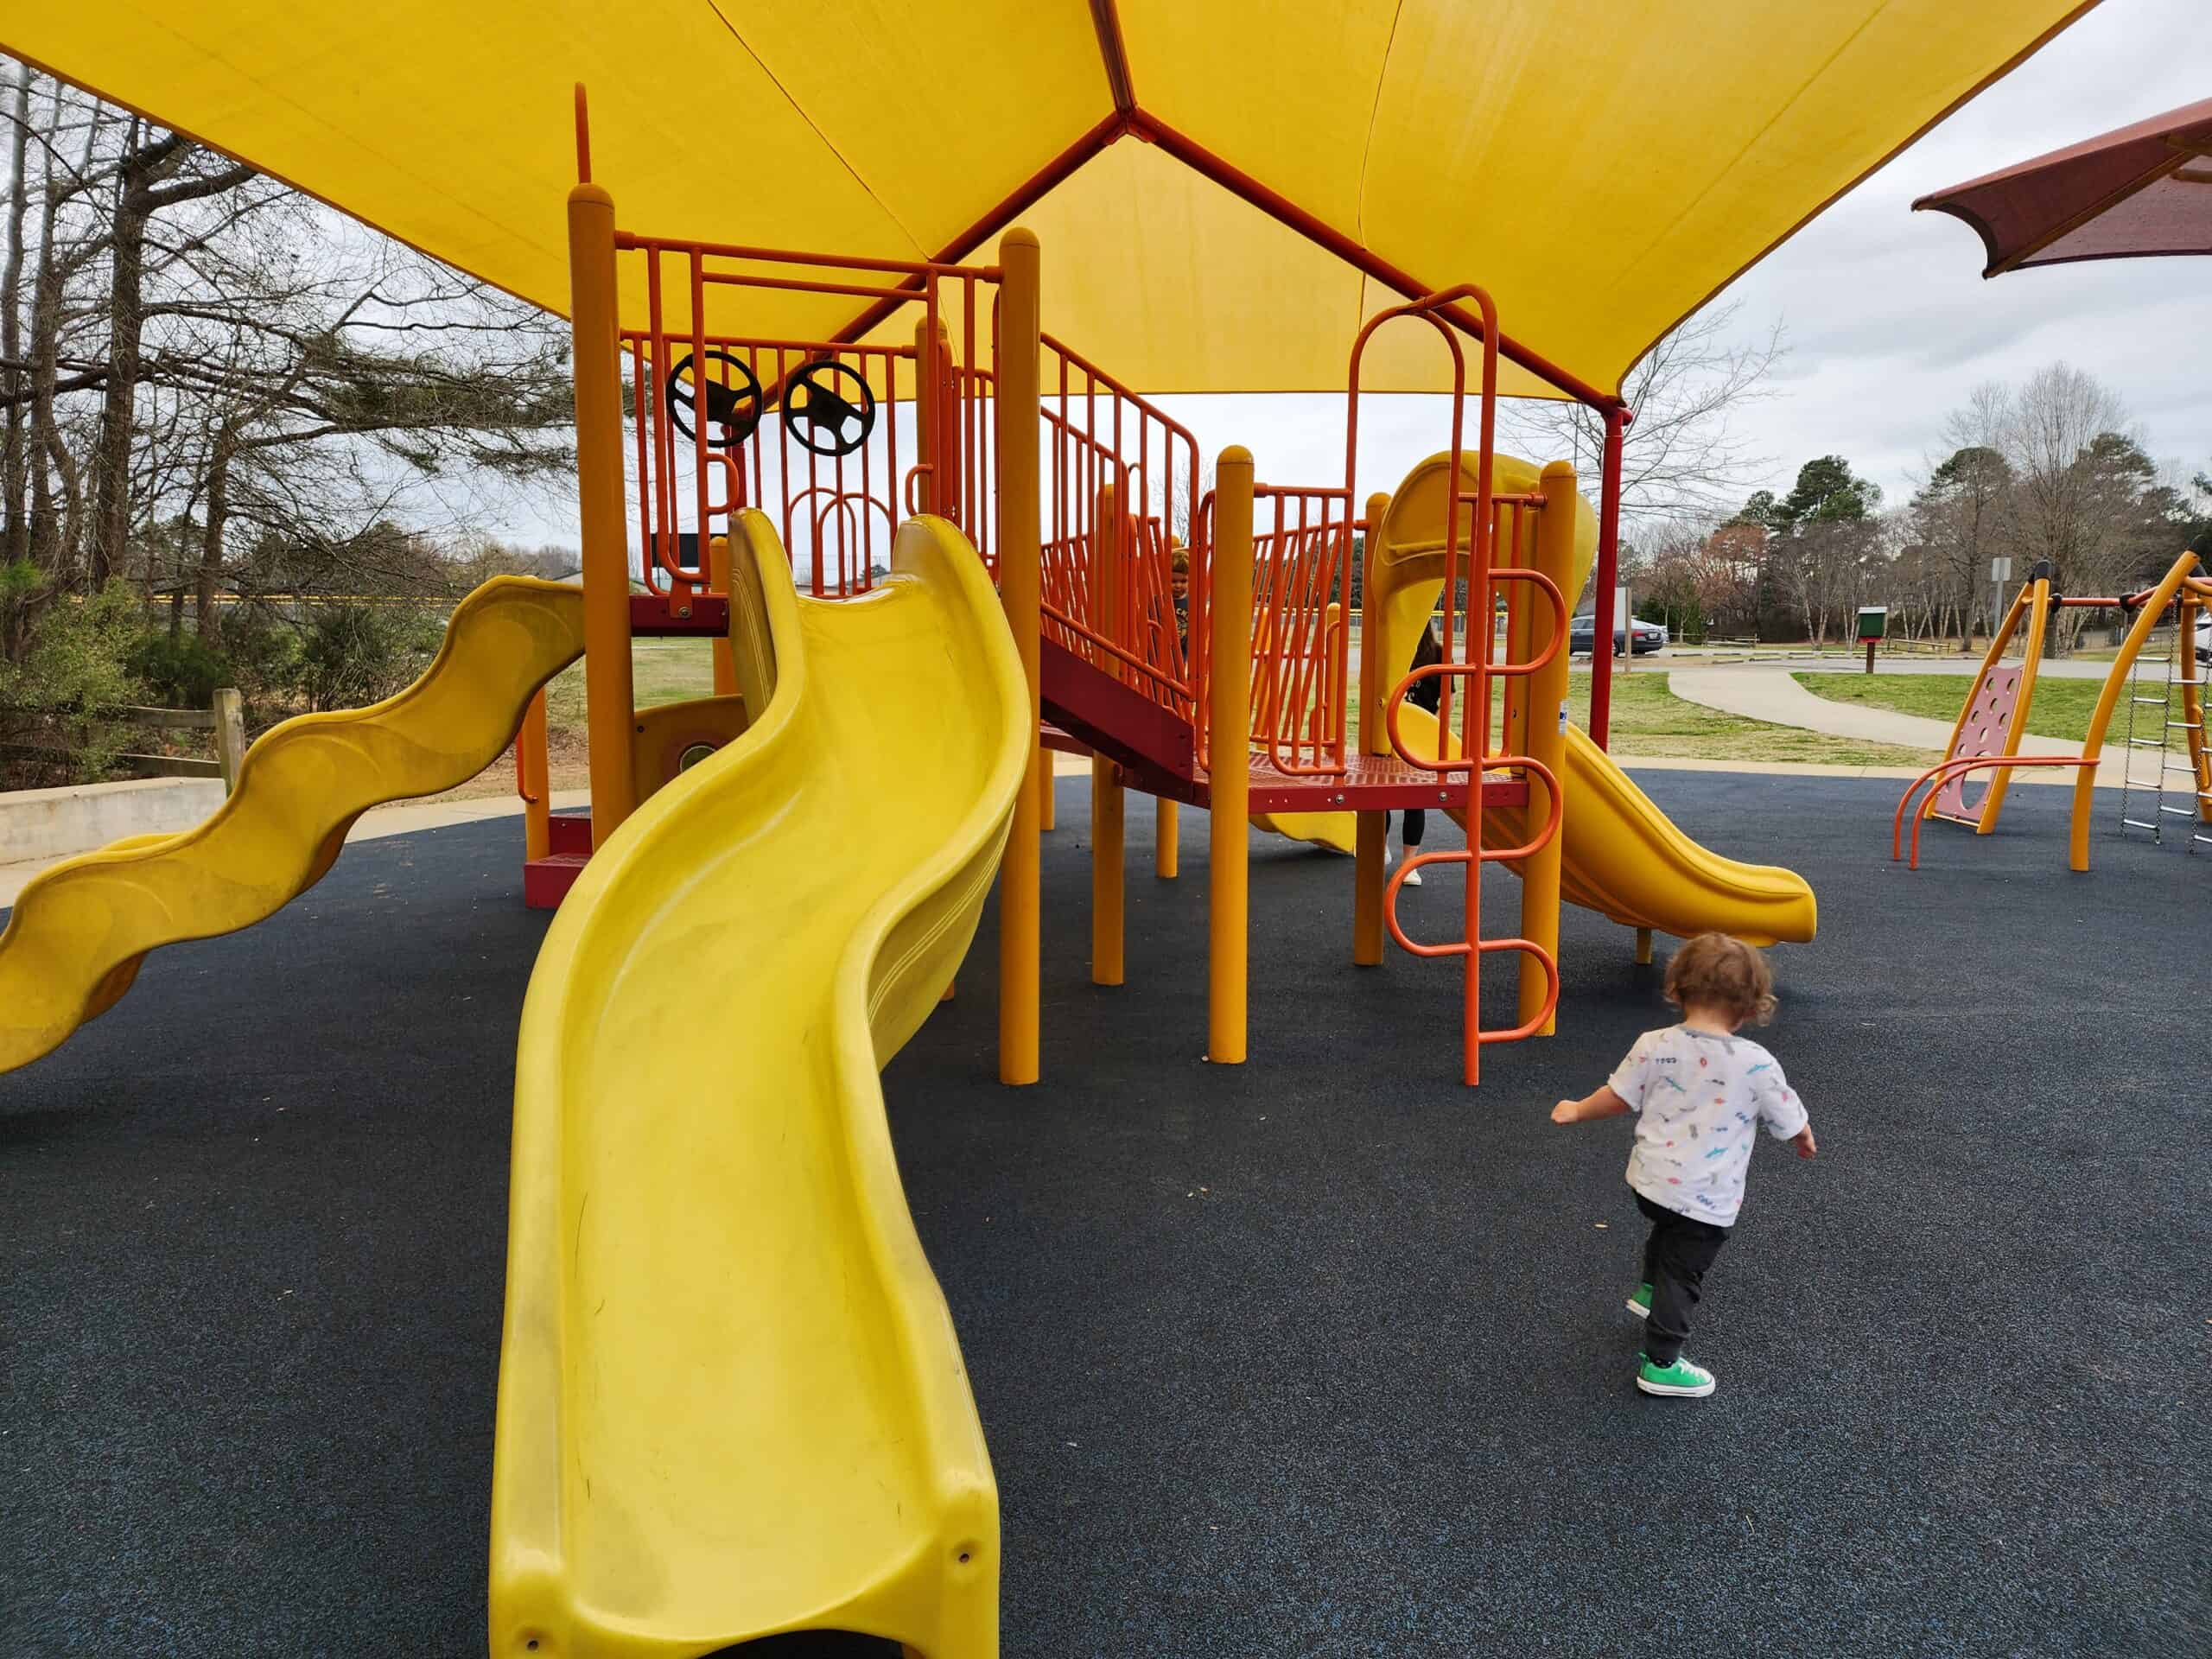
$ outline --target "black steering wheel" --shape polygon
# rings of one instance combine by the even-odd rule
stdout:
[[[876,401],[863,376],[842,361],[825,360],[811,364],[794,376],[785,391],[784,409],[788,430],[801,446],[817,455],[838,458],[858,451],[872,432],[876,415]],[[833,382],[849,382],[849,391],[839,390]]]
[[[695,429],[686,416],[696,410],[700,365],[717,361],[731,371],[734,384],[704,380],[705,416],[708,422],[721,429],[721,437],[709,440],[711,448],[734,448],[750,438],[761,419],[764,404],[762,389],[752,369],[741,359],[716,347],[700,353],[687,353],[669,372],[664,385],[664,400],[671,422],[685,440],[695,439]]]

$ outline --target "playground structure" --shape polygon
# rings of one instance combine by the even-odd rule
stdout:
[[[2204,670],[2193,652],[2196,623],[2212,607],[2212,582],[2196,575],[2197,556],[2184,551],[2154,586],[2119,598],[2063,595],[2055,592],[2048,563],[2035,566],[1993,635],[1953,729],[1944,757],[1907,786],[1893,817],[1892,861],[1907,857],[1904,824],[1911,817],[1909,868],[1918,866],[1922,826],[1931,818],[1961,824],[1986,836],[1996,829],[2013,771],[2022,768],[2073,769],[2075,775],[2069,836],[2069,867],[2079,873],[2089,868],[2089,835],[2097,770],[2114,713],[2124,697],[2128,711],[2121,740],[2125,760],[2120,807],[2121,828],[2146,830],[2160,840],[2170,819],[2187,823],[2189,849],[2212,843],[2212,756],[2205,732]],[[2122,610],[2133,617],[2107,674],[2080,751],[2064,754],[2021,753],[2048,632],[2060,612],[2068,607]],[[2168,650],[2157,658],[2146,652],[2152,636],[2171,614],[2176,627]],[[2148,817],[2131,817],[2131,798],[2148,794]],[[1974,773],[1993,772],[1977,795],[1967,793]],[[2016,638],[2022,654],[2016,664],[2003,659]],[[2160,664],[2157,680],[2145,677],[2145,665]],[[2172,753],[2176,734],[2183,739],[2183,759]]]
[[[593,181],[580,97],[566,296],[575,328],[582,587],[542,597],[550,638],[501,652],[450,640],[440,671],[354,728],[428,749],[435,759],[365,749],[341,791],[329,770],[288,784],[282,757],[312,752],[293,727],[261,745],[263,783],[200,832],[62,866],[26,889],[0,943],[0,984],[58,970],[58,1006],[28,1037],[0,996],[0,1068],[24,1064],[126,988],[153,946],[266,915],[329,866],[349,812],[436,786],[515,737],[530,902],[558,907],[532,979],[518,1054],[507,1297],[493,1478],[491,1650],[506,1655],[704,1654],[794,1630],[848,1630],[912,1652],[983,1656],[996,1650],[996,1489],[965,1370],[890,1152],[878,1071],[949,990],[999,880],[999,1069],[1007,1083],[1040,1077],[1038,838],[1049,820],[1042,744],[1093,756],[1092,977],[1124,974],[1121,830],[1128,787],[1210,810],[1208,1054],[1244,1059],[1248,821],[1354,854],[1355,963],[1376,964],[1393,936],[1406,950],[1463,958],[1463,1067],[1475,1082],[1483,1046],[1548,1033],[1558,1011],[1558,905],[1583,903],[1639,932],[1725,927],[1748,938],[1809,939],[1812,894],[1789,872],[1732,864],[1685,838],[1604,754],[1610,658],[1593,664],[1591,739],[1563,721],[1564,630],[1573,597],[1597,570],[1599,629],[1608,632],[1627,411],[1503,330],[1484,291],[1421,283],[1138,103],[1111,0],[1090,8],[1114,101],[937,256],[821,255],[628,232]],[[1575,155],[1554,119],[1581,18],[1530,19],[1536,64],[1524,101],[1480,123],[1529,146],[1517,157],[1478,152],[1473,177],[1544,188],[1545,211],[1465,216],[1546,229],[1535,268],[1558,359],[1603,365],[1613,384],[1633,354],[1723,277],[2032,34],[2033,18],[1808,17],[1759,73],[1790,89],[1772,106],[1714,100],[1749,124],[1695,145],[1669,111],[1669,175],[1694,180],[1696,211],[1664,188],[1618,188],[1618,156],[1640,146],[1615,123],[1607,143],[1583,147],[1622,221],[1563,259],[1552,226],[1578,226]],[[1043,329],[1036,238],[1006,229],[1119,138],[1116,168],[1160,156],[1198,172],[1402,299],[1367,318],[1351,352],[1341,481],[1266,485],[1243,448],[1221,453],[1211,495],[1191,436],[1141,395],[1160,363],[1111,375]],[[533,221],[524,235],[395,159],[415,124],[393,122],[343,14],[317,17],[316,63],[348,65],[348,91],[310,102],[308,65],[281,106],[318,117],[270,134],[251,124],[276,103],[225,78],[259,72],[214,23],[164,37],[156,85],[172,59],[213,99],[198,126],[380,223],[550,305]],[[1452,429],[1442,452],[1379,497],[1356,499],[1363,351],[1383,326],[1439,343],[1422,389],[1450,391]],[[1027,73],[1011,44],[1046,40],[1053,21],[917,32],[899,60],[906,89],[1022,88],[974,119],[931,130],[950,148],[995,122],[1048,136],[1050,77]],[[1422,854],[1465,865],[1457,937],[1416,943],[1395,912],[1404,872],[1384,880],[1384,814],[1440,806],[1465,826],[1465,852]],[[1598,507],[1571,471],[1496,452],[1501,359],[1522,391],[1581,399],[1605,424]],[[591,813],[550,814],[539,686],[581,650],[588,680]],[[532,72],[512,40],[520,19],[485,15],[512,74],[482,74],[483,54],[418,52],[421,76],[461,73],[501,193],[527,171],[499,144],[530,128],[493,107]],[[639,712],[629,681],[635,637],[696,633],[715,642],[711,696]],[[137,74],[147,30],[56,9],[17,26],[42,62],[97,62],[102,49]],[[738,25],[664,12],[650,105],[730,46]],[[545,59],[605,48],[606,73],[635,86],[639,18],[594,12],[563,20]],[[186,856],[251,828],[280,875],[245,905]],[[747,177],[747,224],[775,223],[776,192],[828,203],[817,220],[839,230],[867,221],[833,188],[776,168]],[[639,163],[665,130],[637,122],[624,159],[661,226],[697,191],[696,168]],[[1413,620],[1442,600],[1440,716],[1406,707]],[[378,165],[333,175],[285,170],[372,106]],[[480,673],[482,721],[419,732],[400,707],[427,709],[460,668]],[[1342,100],[1361,132],[1403,123],[1421,135],[1423,168],[1436,108],[1399,93]],[[784,138],[785,90],[741,98],[750,143],[799,175]],[[1486,1028],[1479,1003],[1484,954],[1518,957],[1516,1024]],[[1521,874],[1519,918],[1508,936],[1483,932],[1481,866]],[[1160,53],[1159,85],[1236,61],[1201,40]],[[1424,173],[1401,193],[1425,234],[1452,194]],[[802,298],[844,309],[836,327],[767,326]],[[1171,556],[1179,535],[1190,555],[1187,626],[1174,626]],[[1706,32],[1655,14],[1652,31],[1706,64]],[[1364,536],[1359,672],[1351,672],[1354,537]],[[1299,142],[1331,163],[1359,152],[1306,123]],[[1627,22],[1607,45],[1659,79]],[[1359,204],[1363,236],[1391,207],[1389,189]],[[1470,106],[1472,89],[1433,73],[1431,88]],[[1433,270],[1472,263],[1423,241]],[[437,217],[461,202],[464,248]]]
[[[518,1057],[506,1326],[494,1479],[492,1613],[494,1651],[616,1650],[628,1639],[716,1643],[804,1625],[889,1635],[918,1651],[987,1651],[996,1605],[996,1496],[950,1326],[899,1196],[876,1073],[950,987],[995,874],[999,884],[1001,1077],[1039,1077],[1037,868],[1049,741],[1094,754],[1093,978],[1120,978],[1124,790],[1211,811],[1207,1050],[1223,1063],[1245,1058],[1247,819],[1354,842],[1355,962],[1379,963],[1386,932],[1414,956],[1462,957],[1465,1081],[1477,1082],[1481,1048],[1553,1028],[1563,894],[1638,926],[1715,925],[1699,902],[1735,903],[1753,938],[1809,938],[1812,895],[1789,874],[1728,865],[1685,842],[1594,748],[1568,765],[1565,623],[1605,531],[1563,463],[1536,469],[1494,449],[1500,326],[1485,294],[1464,286],[1379,311],[1352,345],[1341,483],[1268,486],[1233,446],[1203,497],[1195,440],[1154,405],[1039,327],[1039,245],[1016,229],[988,266],[803,254],[627,233],[590,174],[579,98],[580,181],[569,199],[584,568],[581,588],[502,579],[466,601],[430,672],[387,705],[281,726],[255,746],[238,793],[201,830],[72,860],[26,887],[0,950],[0,975],[40,978],[53,995],[0,1058],[21,1065],[115,1001],[154,945],[248,925],[313,884],[365,804],[454,784],[515,740],[530,901],[559,906],[526,1005]],[[1362,353],[1394,321],[1427,327],[1454,365],[1449,447],[1355,517]],[[1460,938],[1409,938],[1381,855],[1388,810],[1443,806],[1466,825],[1467,848],[1411,861],[1467,866]],[[709,332],[708,291],[797,287],[884,304],[883,333],[846,342]],[[590,816],[550,814],[542,686],[582,652],[589,714]],[[628,680],[633,638],[696,633],[715,640],[713,695],[640,714]],[[744,1020],[747,1109],[740,1114],[677,1027],[704,973]],[[1483,1026],[1480,958],[1519,956],[1516,1024]],[[1481,864],[1522,874],[1517,931],[1484,936]],[[871,818],[899,825],[794,880],[810,849]],[[1410,675],[1412,627],[1441,601],[1446,661]],[[1350,672],[1355,536],[1364,534],[1366,650]],[[1179,516],[1189,528],[1187,627],[1175,616],[1170,568]],[[1573,790],[1585,779],[1605,804],[1569,849]],[[1436,717],[1406,704],[1422,676],[1444,682]],[[839,1491],[823,1484],[830,1444],[845,1452]],[[785,1264],[773,1286],[748,1276],[770,1255]],[[1711,885],[1662,893],[1686,869]]]

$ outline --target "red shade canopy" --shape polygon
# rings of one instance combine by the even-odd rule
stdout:
[[[2207,99],[1918,199],[1913,207],[1948,212],[1970,225],[1982,238],[1988,255],[1985,277],[2035,265],[2153,255],[2212,253],[2212,99]]]

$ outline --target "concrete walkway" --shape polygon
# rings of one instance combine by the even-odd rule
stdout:
[[[1915,747],[1939,754],[1948,746],[1952,722],[1821,697],[1799,685],[1788,670],[1749,666],[1677,668],[1669,674],[1669,689],[1677,698],[1741,717],[1802,728],[1858,741]],[[2100,758],[2097,780],[2101,786],[2120,787],[2124,777],[2125,751],[2108,747]],[[2028,755],[2078,753],[2079,743],[2031,734],[2024,741],[2022,753]],[[2014,782],[2072,785],[2075,773],[2061,768],[2034,768],[2014,772]]]
[[[436,803],[401,802],[370,810],[356,821],[347,836],[347,844],[443,828],[461,823],[521,815],[522,801],[510,793],[481,798]],[[63,860],[50,860],[0,865],[0,907],[10,906],[23,887],[38,874]],[[550,798],[556,811],[588,805],[588,791],[556,791]]]

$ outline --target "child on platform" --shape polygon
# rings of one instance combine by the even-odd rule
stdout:
[[[1551,1118],[1562,1124],[1636,1112],[1639,1116],[1626,1176],[1640,1211],[1653,1224],[1643,1256],[1643,1281],[1626,1306],[1647,1324],[1636,1386],[1649,1395],[1702,1398],[1715,1391],[1715,1376],[1681,1353],[1703,1278],[1730,1235],[1741,1205],[1751,1152],[1760,1123],[1810,1160],[1817,1150],[1807,1113],[1770,1052],[1737,1033],[1745,1025],[1764,1025],[1775,1007],[1770,969],[1760,951],[1724,935],[1707,932],[1683,944],[1668,965],[1664,995],[1681,1011],[1681,1023],[1642,1035],[1607,1084],[1581,1100],[1558,1102]]]

